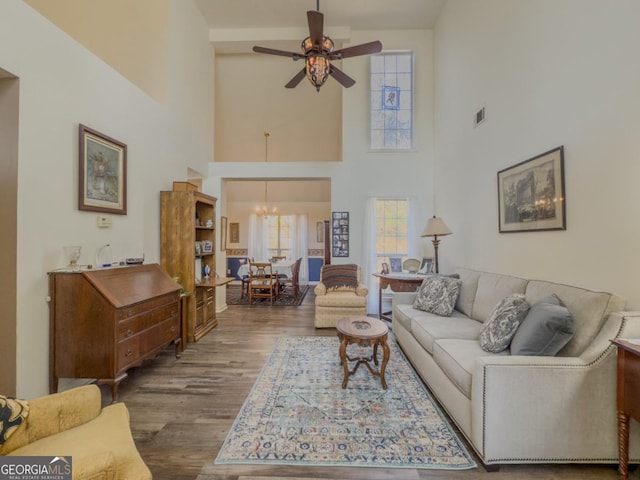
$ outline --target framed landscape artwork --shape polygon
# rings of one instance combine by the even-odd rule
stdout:
[[[127,191],[126,174],[127,148],[125,144],[80,124],[79,129],[79,198],[78,209],[82,210],[127,215]]]
[[[229,243],[239,243],[239,223],[237,222],[231,222],[233,223],[229,223]]]
[[[566,230],[566,204],[564,184],[564,163],[563,146],[561,146],[498,172],[499,233],[553,230]]]

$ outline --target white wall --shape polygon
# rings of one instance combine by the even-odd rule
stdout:
[[[382,42],[385,50],[409,49],[415,53],[414,66],[415,98],[414,107],[415,148],[412,152],[396,153],[374,153],[369,150],[369,56],[351,58],[343,61],[342,70],[358,82],[352,88],[343,90],[342,121],[342,135],[343,141],[342,162],[311,162],[307,164],[273,163],[256,162],[246,163],[215,162],[211,166],[208,179],[203,189],[224,200],[221,215],[225,215],[224,194],[221,184],[223,178],[331,178],[331,211],[350,211],[350,257],[331,259],[336,263],[361,263],[363,223],[366,199],[373,196],[411,196],[416,199],[419,230],[426,222],[426,218],[432,215],[433,183],[433,150],[434,146],[433,123],[433,32],[426,31],[353,31],[349,44],[354,45],[378,39]],[[420,246],[424,255],[431,254],[430,243],[422,241]],[[297,88],[312,88],[303,81]],[[275,89],[284,88],[279,83],[271,86]]]
[[[169,108],[160,105],[20,0],[4,0],[0,5],[0,67],[20,78],[20,126],[19,137],[17,325],[18,395],[27,398],[48,393],[48,331],[47,272],[65,265],[61,246],[75,244],[84,247],[80,263],[94,263],[95,250],[102,244],[111,243],[114,261],[145,252],[147,262],[159,262],[159,191],[171,188],[171,181],[185,179],[188,166],[203,172],[212,156],[213,57],[206,27],[193,2],[170,1],[169,70],[174,72],[169,81]],[[79,122],[128,144],[128,212],[126,216],[112,215],[113,225],[110,229],[97,229],[97,214],[78,211],[78,126]],[[198,125],[190,125],[185,118],[194,118]],[[190,54],[179,54],[185,48]]]
[[[485,0],[477,2],[447,0],[435,29],[436,111],[436,186],[438,210],[455,233],[441,242],[440,255],[444,270],[455,264],[492,271],[568,283],[615,292],[628,298],[630,308],[640,308],[640,291],[638,287],[640,224],[640,190],[637,186],[640,175],[640,94],[640,64],[636,58],[640,37],[637,21],[640,16],[640,2],[629,0],[606,2],[597,0]],[[561,145],[565,146],[566,231],[498,234],[497,171]],[[485,105],[488,119],[479,128],[473,128],[473,113]]]
[[[341,115],[342,87],[331,77],[318,93],[305,77],[296,88],[290,89],[283,87],[305,64],[284,57],[261,54],[220,55],[216,54],[216,107],[215,158],[217,162],[230,161],[234,162],[243,161],[254,162],[265,161],[265,152],[269,162],[340,161],[342,152]],[[269,132],[268,149],[266,153],[264,132]]]

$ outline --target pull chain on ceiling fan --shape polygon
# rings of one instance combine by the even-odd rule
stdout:
[[[305,59],[305,67],[296,74],[284,87],[295,88],[305,76],[306,76],[318,92],[330,75],[343,86],[348,88],[356,84],[354,80],[332,64],[331,61],[368,54],[378,53],[383,49],[380,40],[336,50],[332,39],[323,34],[324,15],[319,11],[319,0],[317,0],[317,11],[307,11],[307,16],[309,31],[309,36],[304,39],[301,44],[302,53],[291,52],[257,46],[253,47],[253,52],[290,57],[295,61]]]

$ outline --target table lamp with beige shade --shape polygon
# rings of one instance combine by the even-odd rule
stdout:
[[[424,237],[433,237],[432,242],[434,247],[435,267],[435,272],[439,274],[438,253],[438,248],[440,241],[438,237],[452,234],[452,232],[440,217],[433,216],[428,221],[424,231],[421,236]]]

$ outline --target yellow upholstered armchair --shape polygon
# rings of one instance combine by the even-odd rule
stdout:
[[[320,283],[314,288],[315,298],[315,328],[335,328],[338,320],[348,316],[366,316],[366,297],[368,293],[367,287],[360,283],[361,272],[360,267],[354,264],[344,265],[324,265],[321,270],[320,277]]]
[[[27,402],[25,418],[0,446],[0,456],[70,456],[72,460],[72,469],[73,479],[110,480],[151,480],[152,475],[137,451],[130,429],[128,411],[124,403],[116,403],[103,408],[100,389],[95,385],[87,385],[62,392],[37,398]]]

